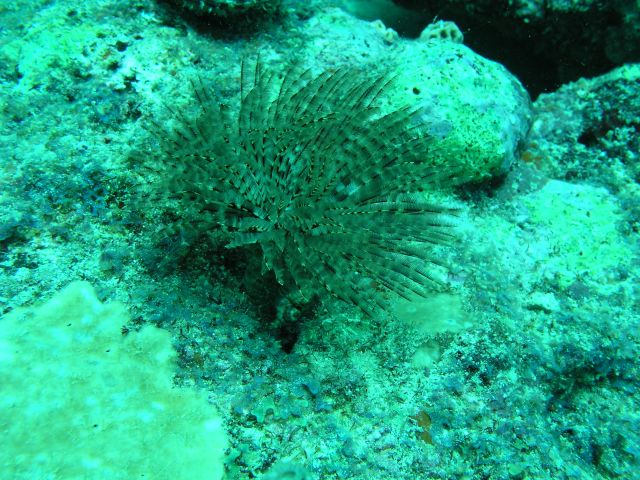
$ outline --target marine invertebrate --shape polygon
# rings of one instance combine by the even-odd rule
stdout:
[[[456,208],[433,201],[427,192],[454,185],[462,178],[453,156],[432,146],[415,109],[408,106],[383,112],[379,101],[392,79],[385,76],[368,76],[353,68],[342,68],[317,75],[293,67],[280,78],[257,65],[251,72],[243,66],[241,104],[237,118],[231,118],[226,107],[217,103],[209,90],[201,86],[194,87],[201,112],[196,118],[187,118],[176,111],[176,128],[154,126],[161,146],[161,176],[165,179],[159,195],[182,205],[178,212],[195,212],[187,222],[202,233],[220,228],[228,235],[228,248],[259,244],[263,254],[263,271],[272,270],[279,283],[295,289],[307,299],[323,290],[368,312],[384,303],[384,290],[401,296],[422,295],[443,283],[445,265],[436,249],[454,239],[451,227]]]

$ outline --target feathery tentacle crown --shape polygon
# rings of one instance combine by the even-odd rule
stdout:
[[[423,192],[457,183],[459,174],[450,158],[434,149],[411,106],[382,114],[377,102],[392,79],[387,77],[363,78],[361,72],[347,67],[315,75],[292,68],[281,78],[266,72],[259,65],[249,74],[243,65],[241,107],[235,120],[213,99],[210,91],[200,86],[193,87],[202,110],[198,117],[190,120],[176,113],[177,127],[161,134],[166,180],[163,194],[197,208],[200,228],[220,227],[229,234],[228,248],[259,243],[264,256],[263,270],[273,270],[279,283],[295,286],[308,297],[321,288],[369,313],[383,303],[380,291],[362,286],[373,282],[380,288],[408,298],[412,293],[423,295],[441,284],[444,265],[433,248],[451,242],[451,217],[456,210],[429,202]]]

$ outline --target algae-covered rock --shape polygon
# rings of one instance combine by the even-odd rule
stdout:
[[[406,104],[419,109],[428,131],[440,147],[451,152],[465,167],[468,177],[475,181],[481,181],[493,176],[505,173],[516,160],[520,147],[528,131],[532,115],[530,101],[527,93],[517,80],[501,65],[481,57],[462,44],[450,41],[408,41],[403,51],[399,51],[393,63],[395,78],[390,97],[395,106]]]
[[[412,108],[419,112],[418,118],[427,128],[427,132],[438,148],[456,158],[465,171],[465,176],[472,182],[478,182],[506,172],[519,156],[519,150],[530,127],[532,112],[529,95],[517,79],[504,66],[483,57],[461,43],[462,36],[454,33],[453,25],[441,22],[427,28],[422,39],[409,40],[398,38],[390,43],[392,36],[380,22],[362,22],[342,12],[335,10],[318,14],[307,26],[306,36],[309,40],[300,45],[300,55],[304,64],[321,71],[342,65],[359,66],[363,71],[388,75],[394,79],[379,100],[391,111],[401,108]],[[444,35],[431,35],[440,30]]]

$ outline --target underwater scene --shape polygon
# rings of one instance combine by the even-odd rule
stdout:
[[[640,479],[640,0],[6,0],[0,3],[0,480],[429,480]]]

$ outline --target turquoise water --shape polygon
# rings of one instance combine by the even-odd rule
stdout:
[[[223,0],[95,0],[88,2],[24,0],[0,5],[0,433],[0,479],[571,479],[639,478],[640,430],[638,409],[640,154],[639,4],[631,2],[512,1],[506,9],[487,1]]]

